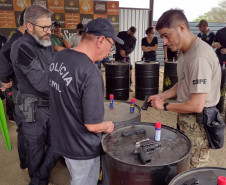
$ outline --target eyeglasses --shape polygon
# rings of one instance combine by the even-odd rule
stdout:
[[[53,29],[53,25],[49,26],[40,26],[36,24],[29,22],[31,24],[38,27],[42,28],[44,32],[48,32],[46,31],[51,30]],[[27,22],[28,22],[28,21],[27,20]]]
[[[111,52],[115,50],[115,46],[109,39],[105,37],[107,41],[111,44]]]

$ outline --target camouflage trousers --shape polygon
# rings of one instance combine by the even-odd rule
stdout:
[[[204,126],[202,123],[201,125],[196,122],[196,115],[194,114],[177,114],[179,115],[178,120],[178,124],[180,131],[181,131],[190,139],[192,147],[191,151],[191,155],[190,168],[194,168],[206,166],[208,164],[209,152],[210,149],[208,140],[204,127]]]

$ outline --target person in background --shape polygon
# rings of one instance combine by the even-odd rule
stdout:
[[[174,61],[178,61],[177,60],[178,51],[174,52],[170,49],[166,46],[168,45],[163,45],[164,51],[164,60],[165,62],[170,61],[170,62]]]
[[[76,33],[71,37],[69,41],[72,46],[72,47],[76,47],[80,42],[83,30],[84,30],[84,27],[82,23],[78,23],[76,27]]]
[[[0,79],[3,83],[4,89],[7,95],[6,96],[6,103],[7,113],[9,109],[10,111],[11,109],[12,113],[8,114],[10,120],[14,119],[16,123],[18,128],[17,129],[18,136],[17,137],[17,144],[19,157],[20,161],[20,165],[21,169],[23,169],[27,168],[26,157],[26,152],[24,136],[22,132],[21,126],[23,121],[22,119],[22,115],[20,111],[18,106],[15,101],[15,96],[16,98],[18,88],[17,85],[17,81],[16,76],[14,72],[12,62],[10,57],[12,44],[21,37],[22,37],[25,31],[24,17],[24,13],[26,9],[24,9],[21,14],[19,18],[19,28],[15,30],[15,32],[7,41],[1,49],[0,54],[0,64],[1,68],[0,73]]]
[[[116,43],[116,49],[115,60],[118,61],[124,61],[124,58],[126,58],[126,61],[129,62],[130,62],[130,59],[129,54],[132,53],[135,48],[136,44],[136,38],[134,36],[136,32],[136,28],[133,26],[131,27],[130,27],[128,31],[122,31],[118,33],[117,37],[121,38],[124,42],[124,44],[123,45],[118,43]]]
[[[3,85],[1,81],[0,80],[1,85],[0,94],[0,96],[2,100],[5,99],[5,95],[3,94],[6,94],[2,91],[5,91],[4,85]],[[0,36],[0,50],[4,44],[7,40],[7,38],[5,36],[1,35]]]
[[[214,39],[214,41],[212,45],[213,48],[216,48],[216,53],[219,59],[219,61],[222,67],[224,61],[225,63],[226,61],[226,27],[223,28],[217,31],[216,35]]]
[[[0,35],[0,50],[4,44],[7,40],[7,38],[5,37],[6,36]]]
[[[213,42],[215,35],[215,33],[210,30],[208,26],[208,22],[205,20],[201,20],[197,26],[195,27],[199,27],[200,32],[197,36],[203,40],[203,41],[207,43],[211,46]]]
[[[13,43],[10,55],[12,61],[15,74],[18,81],[18,90],[16,100],[19,106],[20,111],[23,116],[22,131],[25,137],[26,155],[26,159],[29,175],[31,179],[29,185],[48,185],[51,170],[55,165],[58,160],[58,156],[56,156],[52,153],[51,146],[49,115],[49,71],[50,63],[54,54],[54,52],[50,38],[52,27],[51,19],[52,13],[50,10],[38,5],[31,5],[25,10],[24,19],[26,30],[23,36]]]
[[[130,59],[129,54],[132,53],[135,48],[136,44],[136,40],[135,36],[134,36],[136,32],[136,28],[134,26],[130,27],[128,31],[122,31],[118,33],[117,37],[118,37],[124,41],[124,44],[117,43],[115,44],[116,46],[115,60],[121,62],[127,61],[130,65],[130,85],[132,84],[132,79],[131,75],[132,73],[131,71],[133,67]],[[132,88],[130,87],[130,92],[133,92]]]
[[[111,50],[114,46],[114,41],[123,44],[122,40],[115,36],[114,28],[108,19],[99,18],[91,21],[87,24],[82,35],[81,41],[76,48],[66,49],[56,54],[50,66],[50,73],[49,77],[50,81],[50,118],[53,152],[64,157],[71,176],[71,180],[70,185],[97,185],[100,169],[100,152],[101,147],[100,143],[101,139],[101,133],[110,133],[114,130],[114,125],[112,121],[104,121],[104,85],[102,75],[100,71],[94,64],[97,61],[101,61],[109,55],[111,54]],[[56,66],[62,66],[63,71],[56,70]],[[61,111],[59,111],[59,107],[63,107]]]
[[[141,60],[150,61],[156,61],[156,52],[158,48],[158,40],[156,36],[155,35],[155,31],[154,27],[149,27],[148,29],[147,27],[146,34],[147,36],[143,38],[142,39],[141,45],[142,47],[143,55],[143,59]]]
[[[177,68],[178,82],[170,89],[157,95],[150,96],[148,101],[151,101],[152,107],[161,110],[176,112],[178,113],[178,128],[187,135],[190,140],[192,145],[191,154],[191,168],[205,166],[208,164],[209,152],[210,148],[206,132],[203,124],[205,120],[198,119],[203,110],[215,110],[215,107],[219,101],[220,97],[221,69],[218,59],[213,49],[209,45],[198,38],[191,32],[187,19],[182,10],[176,9],[171,9],[165,12],[164,12],[157,22],[156,28],[163,40],[163,44],[173,51],[179,51],[178,56]],[[169,103],[165,102],[167,99],[175,97],[177,95],[177,103]]]
[[[66,48],[71,48],[72,46],[65,38],[61,32],[61,24],[58,22],[54,22],[53,25],[53,33],[50,38],[51,38],[51,41],[55,51],[57,52],[62,50]]]
[[[101,69],[101,65],[102,63],[105,68],[105,63],[109,61],[110,60],[109,57],[104,58],[102,61],[97,62],[98,66],[98,69],[102,70]]]

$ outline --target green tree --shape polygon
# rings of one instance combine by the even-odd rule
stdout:
[[[205,13],[203,13],[205,14],[200,16],[194,21],[197,22],[198,22],[203,19],[208,20],[206,21],[210,22],[225,23],[226,21],[226,0],[222,0],[219,4],[218,7],[213,7],[209,12]]]

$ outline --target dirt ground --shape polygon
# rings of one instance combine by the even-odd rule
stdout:
[[[11,141],[12,149],[10,152],[6,149],[2,134],[0,134],[0,185],[27,185],[29,182],[28,172],[25,170],[21,170],[19,166],[19,162],[17,148],[17,143],[16,124],[7,120],[10,139]],[[149,107],[148,111],[141,111],[141,121],[148,122],[153,122],[160,121],[164,124],[176,128],[177,113],[163,111],[159,111]],[[69,185],[70,176],[66,167],[59,162],[58,162],[52,171],[51,174],[50,182],[59,185]],[[216,150],[210,150],[210,157],[209,161],[208,166],[226,167],[226,144],[222,149]],[[163,71],[161,67],[160,72],[160,86],[159,90],[162,91]],[[136,100],[136,104],[140,106],[143,104],[143,101]],[[134,92],[130,93],[130,98],[135,97]],[[134,77],[134,69],[133,71],[133,79]],[[133,89],[135,89],[133,82]],[[104,71],[103,74],[104,76]]]

